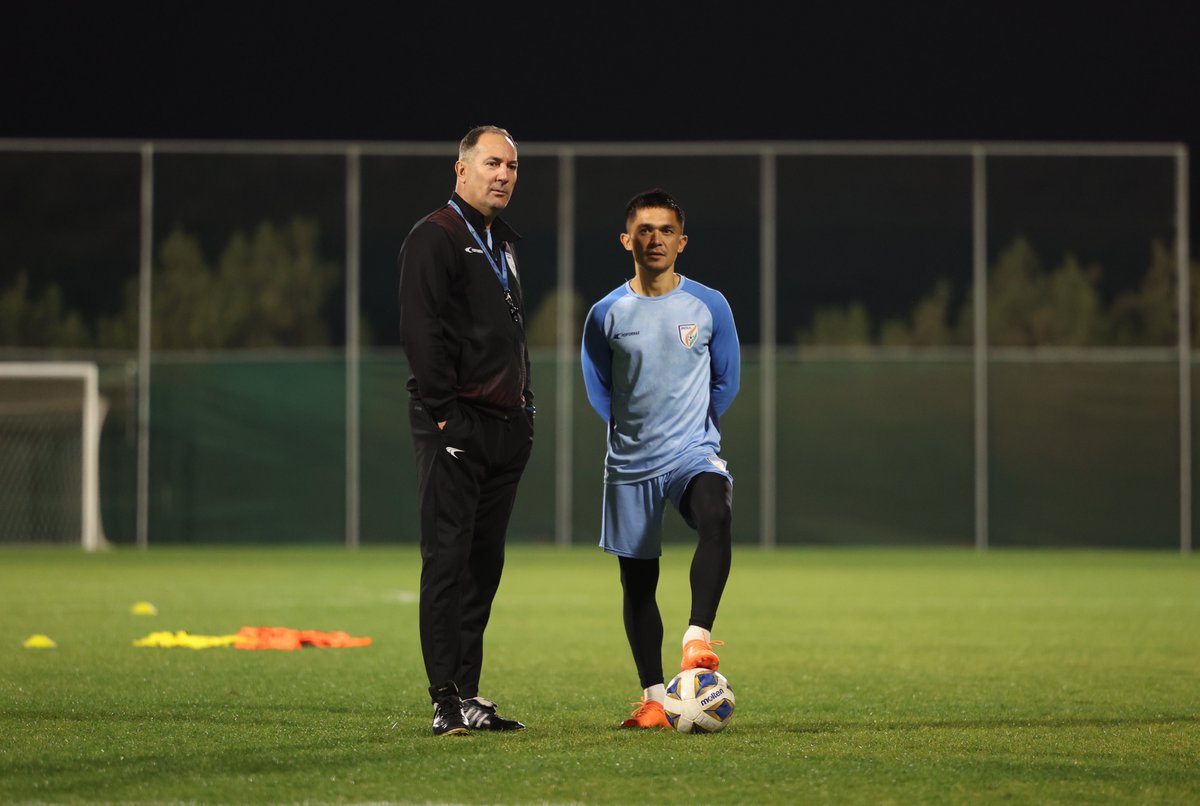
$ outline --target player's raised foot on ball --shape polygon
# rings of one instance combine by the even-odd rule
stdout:
[[[470,731],[464,713],[462,701],[459,696],[457,688],[452,682],[441,686],[430,687],[429,692],[434,704],[434,714],[432,726],[432,731],[435,736],[460,735],[469,735]]]
[[[473,697],[462,701],[463,714],[469,727],[476,730],[499,731],[517,731],[524,730],[526,726],[522,722],[498,716],[495,702],[479,697]]]
[[[714,645],[722,646],[724,642],[719,640],[707,641],[700,639],[694,639],[684,643],[681,664],[681,671],[697,668],[704,668],[716,671],[719,666],[719,658],[712,648]]]
[[[622,728],[670,728],[662,703],[652,700],[643,700],[637,703],[638,707],[629,718],[620,723]]]

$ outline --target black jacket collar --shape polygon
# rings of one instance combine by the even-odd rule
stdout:
[[[466,219],[474,227],[481,237],[484,237],[485,221],[482,214],[463,199],[457,192],[453,192],[451,199],[458,205]],[[509,243],[514,243],[522,237],[498,215],[492,222],[491,228],[493,239]]]

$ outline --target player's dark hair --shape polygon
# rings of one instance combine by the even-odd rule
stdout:
[[[506,129],[493,125],[481,125],[473,128],[461,139],[459,146],[459,160],[464,159],[467,153],[477,145],[480,138],[483,134],[498,134],[507,138],[516,146],[516,141]]]
[[[681,232],[685,227],[686,216],[684,211],[675,198],[659,187],[636,194],[628,203],[626,207],[625,218],[626,225],[632,220],[638,210],[649,208],[663,208],[673,210],[678,218]]]

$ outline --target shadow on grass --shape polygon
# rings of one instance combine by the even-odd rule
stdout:
[[[929,729],[990,730],[1009,728],[1095,728],[1136,727],[1185,723],[1200,723],[1200,715],[1165,715],[1152,717],[1106,718],[1090,718],[1076,717],[1035,719],[1031,718],[1007,719],[940,720],[839,721],[814,722],[781,728],[784,732],[807,734],[833,733],[855,730],[882,731],[909,731]]]
[[[358,718],[369,716],[407,718],[415,714],[411,709],[399,707],[385,710],[361,705],[334,705],[319,703],[289,703],[285,705],[249,701],[241,702],[232,694],[229,700],[222,702],[192,702],[151,710],[118,707],[85,709],[66,712],[59,706],[48,706],[44,708],[0,708],[0,724],[11,719],[18,724],[61,721],[128,723],[144,724],[172,721],[229,724],[232,717],[244,724],[280,724],[289,722],[294,717],[352,715]]]
[[[202,779],[211,776],[286,774],[329,767],[334,769],[396,762],[397,732],[406,718],[390,711],[300,704],[283,709],[260,706],[204,709],[197,707],[149,711],[120,710],[73,713],[50,713],[33,709],[10,709],[0,712],[0,725],[13,719],[26,724],[68,723],[58,734],[47,739],[55,753],[16,753],[9,759],[0,754],[0,780],[13,784],[20,780],[72,781],[64,791],[89,792],[91,786],[173,776]],[[62,730],[71,736],[67,741],[85,750],[63,753]]]

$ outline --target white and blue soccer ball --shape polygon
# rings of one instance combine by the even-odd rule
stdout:
[[[734,693],[725,677],[718,672],[703,668],[696,668],[680,672],[667,684],[664,708],[669,724],[681,733],[716,733],[726,728],[732,718],[735,707]]]

